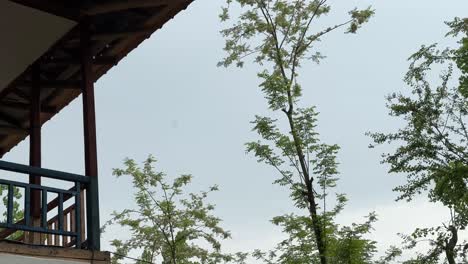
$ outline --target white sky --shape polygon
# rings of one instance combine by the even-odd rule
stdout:
[[[218,183],[222,189],[211,198],[217,205],[217,215],[224,220],[223,226],[232,232],[233,239],[225,243],[225,250],[232,251],[271,247],[282,235],[269,222],[270,218],[293,210],[287,190],[271,184],[276,175],[271,168],[257,163],[255,158],[245,154],[244,143],[255,138],[249,122],[255,114],[269,114],[258,86],[255,67],[246,67],[242,70],[217,68],[216,64],[223,56],[223,40],[218,32],[221,28],[217,17],[222,1],[198,0],[141,45],[96,84],[98,140],[100,179],[101,221],[107,220],[111,212],[132,206],[130,182],[123,179],[116,180],[111,174],[112,168],[119,167],[126,156],[141,161],[151,152],[159,159],[159,168],[171,175],[190,173],[194,175],[194,190]],[[404,90],[402,79],[408,65],[406,58],[422,44],[440,42],[447,29],[443,22],[458,16],[466,16],[468,1],[404,0],[331,1],[334,10],[327,20],[331,22],[341,21],[354,6],[365,7],[371,4],[376,10],[376,16],[356,35],[345,35],[337,32],[323,39],[321,52],[328,57],[318,66],[311,64],[303,69],[304,104],[317,105],[319,113],[319,130],[325,142],[339,144],[342,149],[339,154],[341,178],[338,191],[347,193],[350,201],[339,222],[349,223],[375,209],[380,218],[373,237],[384,247],[399,242],[396,232],[410,232],[415,226],[437,224],[446,213],[444,209],[427,203],[422,198],[411,204],[393,202],[396,195],[390,190],[404,179],[400,176],[388,175],[385,167],[379,163],[379,155],[384,149],[368,149],[369,139],[363,134],[367,131],[389,131],[396,128],[400,123],[388,117],[384,98],[387,93]],[[76,100],[43,128],[43,166],[47,168],[83,173],[81,100]],[[26,141],[5,156],[6,160],[27,163],[28,142]],[[102,240],[104,250],[109,248],[107,242],[116,234],[106,233]]]

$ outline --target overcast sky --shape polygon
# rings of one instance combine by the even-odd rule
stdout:
[[[140,46],[96,83],[96,93],[101,209],[101,221],[107,220],[112,211],[132,206],[130,181],[122,179],[116,180],[111,174],[112,168],[119,167],[126,156],[142,162],[148,154],[154,154],[159,159],[158,168],[172,176],[184,173],[194,174],[194,190],[216,184],[222,189],[210,198],[217,206],[216,214],[224,220],[223,226],[232,231],[233,239],[225,243],[225,248],[230,251],[271,247],[280,237],[279,231],[268,222],[272,217],[293,210],[287,190],[271,184],[277,174],[270,168],[257,163],[255,158],[245,154],[244,143],[255,138],[250,122],[255,114],[270,114],[258,87],[257,68],[248,66],[243,69],[216,68],[216,64],[223,56],[223,40],[218,32],[222,28],[217,18],[222,1],[197,0]],[[402,78],[408,66],[406,58],[422,45],[441,41],[448,28],[442,23],[456,16],[466,16],[468,0],[437,1],[433,0],[372,0],[330,1],[333,9],[326,21],[331,23],[342,21],[353,6],[366,7],[371,4],[376,10],[376,15],[356,36],[336,32],[323,39],[320,50],[327,58],[319,65],[310,64],[301,71],[304,90],[303,103],[317,106],[319,113],[319,130],[325,142],[339,144],[342,148],[339,155],[341,177],[339,191],[347,193],[350,201],[339,221],[348,224],[375,209],[380,218],[373,236],[384,247],[398,242],[396,232],[409,232],[416,226],[436,224],[445,213],[444,209],[419,200],[411,204],[396,203],[392,188],[403,180],[402,176],[388,175],[385,167],[379,163],[379,155],[385,149],[368,149],[369,139],[363,134],[367,131],[390,131],[402,124],[387,117],[384,96],[388,93],[405,89]],[[76,100],[43,128],[43,167],[83,173],[81,100]],[[8,160],[28,163],[28,142],[26,140],[4,157]],[[103,236],[103,249],[110,249],[107,241],[116,234],[108,233]]]

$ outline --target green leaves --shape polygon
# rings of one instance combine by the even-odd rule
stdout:
[[[356,33],[359,28],[365,23],[369,21],[370,17],[374,15],[375,13],[375,9],[374,11],[371,7],[367,7],[369,8],[363,10],[359,10],[356,8],[348,13],[351,15],[351,22],[349,27],[347,31],[347,33]]]
[[[327,258],[330,263],[342,264],[385,263],[390,263],[398,255],[398,251],[394,249],[385,256],[385,258],[377,262],[373,262],[374,253],[376,253],[376,247],[375,242],[365,238],[372,229],[372,225],[376,220],[375,214],[370,214],[364,223],[341,227],[334,223],[332,218],[324,218],[320,220],[324,222],[327,237],[326,241],[327,247]],[[257,250],[252,254],[256,259],[266,263],[320,263],[319,256],[317,252],[314,234],[310,230],[313,225],[310,217],[306,216],[291,214],[279,216],[272,218],[272,224],[280,227],[287,237],[278,243],[275,249],[267,252]]]
[[[113,258],[112,263],[120,263],[121,258],[136,250],[142,252],[140,259],[149,262],[155,262],[157,257],[162,258],[164,264],[215,263],[226,263],[237,258],[241,259],[241,255],[232,256],[221,252],[221,240],[230,238],[230,233],[224,230],[220,225],[221,220],[213,215],[214,205],[206,203],[206,199],[210,193],[218,190],[217,186],[210,187],[208,191],[203,191],[199,193],[185,193],[184,189],[190,184],[192,179],[192,175],[181,175],[168,183],[166,174],[154,170],[155,159],[150,155],[140,168],[134,160],[126,159],[124,163],[124,168],[114,170],[114,174],[118,177],[127,176],[131,177],[135,191],[134,196],[136,205],[135,209],[126,209],[120,212],[114,212],[113,217],[105,226],[116,224],[131,231],[131,236],[127,241],[115,240],[111,242],[117,252]]]
[[[367,220],[361,224],[353,224],[350,226],[345,226],[337,230],[332,237],[328,241],[329,247],[328,256],[329,254],[330,263],[354,263],[358,264],[365,263],[374,263],[373,258],[376,251],[376,242],[367,239],[364,237],[372,231],[372,225],[377,219],[374,213],[372,213],[367,216]]]
[[[288,104],[288,95],[287,95],[289,87],[289,81],[284,79],[280,71],[276,69],[273,73],[269,73],[267,70],[265,70],[257,75],[263,81],[260,85],[265,95],[265,100],[266,98],[270,109],[274,111],[284,109],[286,109]]]
[[[467,243],[458,241],[458,230],[466,228],[468,221],[467,193],[468,183],[467,169],[468,159],[468,132],[466,125],[468,107],[466,83],[468,57],[466,52],[467,26],[466,20],[456,19],[448,24],[452,30],[446,35],[454,37],[460,34],[465,36],[459,41],[460,47],[440,49],[434,44],[427,46],[423,46],[414,54],[409,59],[411,63],[408,71],[404,79],[409,89],[409,93],[395,93],[388,96],[388,106],[390,115],[404,120],[405,126],[392,133],[369,133],[375,144],[379,145],[387,143],[394,144],[397,148],[393,152],[384,154],[382,162],[390,165],[389,172],[405,174],[407,178],[406,183],[394,189],[400,193],[399,199],[405,199],[410,200],[417,195],[426,194],[431,202],[439,202],[446,206],[450,214],[449,221],[436,228],[426,228],[418,229],[410,236],[404,236],[407,247],[412,248],[422,239],[429,239],[431,248],[428,252],[423,253],[405,263],[437,263],[445,254],[445,259],[450,263],[456,263],[456,259],[461,260],[461,246]],[[432,77],[436,74],[435,70],[439,71],[439,82],[434,82]],[[454,74],[458,70],[462,76],[456,81]],[[457,64],[458,69],[454,69]]]
[[[225,23],[233,21],[232,25],[226,27],[221,33],[226,39],[225,49],[227,56],[217,65],[226,67],[233,64],[242,67],[246,58],[253,56],[255,62],[261,65],[267,62],[282,73],[284,79],[289,79],[288,87],[292,85],[296,69],[303,60],[312,59],[319,61],[322,56],[317,51],[313,52],[314,43],[319,41],[321,37],[336,29],[348,26],[347,33],[355,33],[375,13],[370,7],[363,10],[355,9],[349,12],[351,16],[349,20],[312,32],[310,25],[321,17],[330,13],[331,9],[324,0],[293,1],[283,0],[237,0],[233,1],[229,0],[220,15],[220,20]],[[241,9],[241,15],[234,17],[230,14],[235,5]]]
[[[247,142],[247,152],[252,153],[257,157],[258,161],[273,166],[281,176],[274,182],[283,186],[288,186],[291,192],[291,197],[295,205],[300,208],[308,208],[308,204],[306,196],[308,188],[305,182],[310,180],[309,173],[312,173],[317,179],[317,186],[313,187],[321,190],[335,187],[337,179],[336,176],[338,174],[336,156],[339,149],[338,145],[329,145],[321,143],[315,130],[317,119],[317,114],[314,107],[308,108],[299,108],[294,111],[294,115],[291,119],[295,128],[296,139],[289,133],[282,132],[277,126],[277,120],[267,117],[256,116],[256,119],[252,123],[254,126],[253,130],[257,132],[264,141]],[[306,155],[306,172],[300,165],[300,158],[297,153],[296,143]],[[325,199],[326,194],[323,190],[323,194],[316,194],[321,199]]]

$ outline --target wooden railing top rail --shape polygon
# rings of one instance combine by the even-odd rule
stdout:
[[[10,171],[18,173],[36,175],[54,179],[72,182],[86,183],[90,183],[90,177],[85,176],[77,174],[70,173],[54,170],[41,168],[10,162],[0,160],[0,170]]]

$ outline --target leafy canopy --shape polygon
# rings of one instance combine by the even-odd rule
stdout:
[[[133,250],[141,252],[140,259],[147,263],[152,263],[162,259],[162,264],[190,264],[194,263],[211,264],[228,262],[236,256],[221,253],[221,241],[230,238],[230,233],[220,226],[221,219],[213,215],[214,205],[205,202],[210,193],[218,190],[217,186],[210,187],[208,191],[203,191],[199,193],[185,193],[184,189],[189,185],[192,179],[192,175],[182,175],[169,182],[165,174],[154,170],[155,159],[150,155],[140,168],[134,160],[129,159],[125,160],[124,169],[115,169],[114,173],[117,177],[130,176],[135,190],[134,197],[136,208],[113,213],[113,217],[106,225],[116,224],[130,230],[132,236],[127,240],[113,240],[112,244],[116,249],[116,253],[113,257],[112,263],[118,263]]]
[[[457,19],[446,24],[452,29],[446,36],[453,37],[462,36],[456,48],[439,49],[437,44],[422,47],[408,59],[412,62],[404,79],[410,93],[394,93],[388,96],[389,115],[404,120],[405,126],[392,133],[369,133],[374,142],[371,146],[389,143],[395,145],[396,151],[384,154],[382,162],[390,165],[390,172],[404,174],[407,178],[407,183],[394,189],[400,194],[398,199],[410,200],[419,194],[427,193],[430,202],[440,202],[448,208],[450,213],[450,221],[438,227],[420,228],[409,236],[403,236],[408,248],[414,248],[419,241],[429,241],[431,248],[428,252],[420,254],[408,263],[437,263],[443,253],[449,264],[457,263],[462,258],[467,261],[465,256],[468,246],[466,241],[459,241],[458,234],[459,230],[465,229],[468,223],[468,132],[467,128],[468,106],[468,19]],[[438,74],[440,81],[434,80]]]

